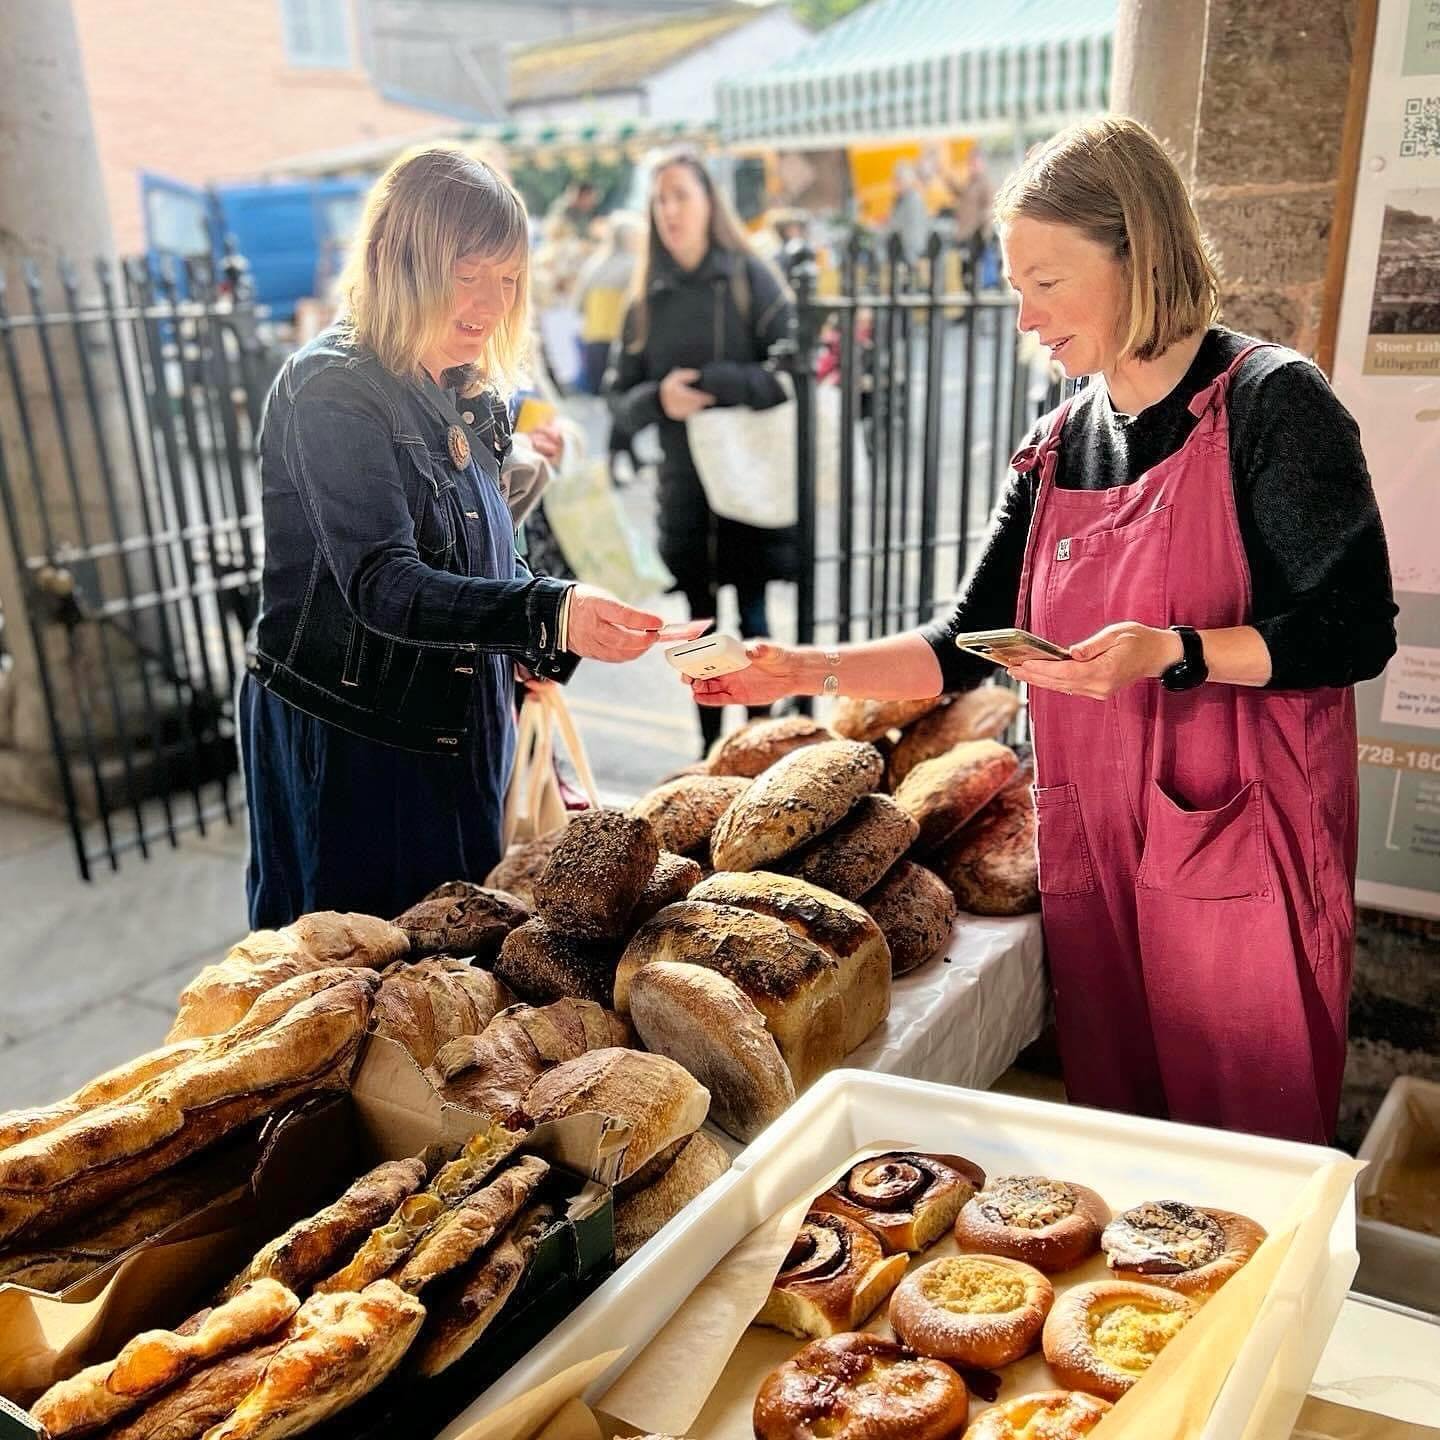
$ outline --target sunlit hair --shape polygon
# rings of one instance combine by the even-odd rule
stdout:
[[[1124,117],[1107,117],[1073,125],[1033,150],[999,190],[993,207],[997,226],[1022,216],[1041,222],[1074,227],[1108,250],[1126,268],[1131,301],[1120,354],[1144,361],[1160,356],[1176,343],[1215,322],[1219,303],[1219,275],[1181,176],[1161,142],[1143,125]]]
[[[692,174],[708,198],[710,207],[709,242],[711,247],[751,257],[770,268],[769,263],[755,251],[727,197],[715,185],[701,154],[687,146],[665,151],[658,159],[651,174],[647,204],[648,220],[648,241],[640,253],[632,281],[633,327],[629,350],[637,352],[644,349],[648,334],[648,288],[651,277],[667,252],[660,234],[655,213],[655,201],[660,181],[665,172],[680,166]],[[776,273],[777,282],[784,288],[784,280]],[[747,295],[741,309],[749,306]]]
[[[477,362],[449,376],[466,395],[490,385],[502,390],[513,388],[526,353],[529,328],[529,237],[525,206],[512,185],[487,163],[453,144],[431,144],[411,149],[399,157],[371,189],[340,285],[345,307],[341,323],[355,342],[371,348],[390,371],[408,377],[420,371],[422,359],[446,333],[454,312],[457,261],[474,255],[496,262],[513,261],[517,275],[515,304],[490,336]]]

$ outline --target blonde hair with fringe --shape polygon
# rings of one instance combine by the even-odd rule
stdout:
[[[1107,117],[1073,125],[1030,152],[1022,166],[1004,182],[993,204],[997,227],[1022,216],[1046,223],[1072,226],[1106,249],[1126,268],[1129,282],[1129,313],[1120,354],[1143,361],[1155,359],[1181,340],[1214,323],[1219,309],[1219,275],[1183,180],[1160,140],[1138,122],[1124,117]]]
[[[339,284],[345,305],[341,325],[351,341],[370,348],[390,371],[409,378],[421,371],[423,357],[448,327],[455,305],[455,266],[463,256],[516,260],[518,275],[514,305],[489,338],[478,361],[453,374],[463,394],[474,395],[488,386],[503,391],[514,387],[529,344],[529,233],[525,206],[511,184],[491,165],[455,144],[431,144],[413,148],[397,158],[369,192],[358,232]]]

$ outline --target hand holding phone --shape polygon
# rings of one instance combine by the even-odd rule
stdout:
[[[1071,658],[1067,649],[1019,628],[1008,628],[995,630],[963,633],[954,637],[956,646],[1001,666],[1008,667],[1030,660],[1063,660]]]

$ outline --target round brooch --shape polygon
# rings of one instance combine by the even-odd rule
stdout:
[[[453,464],[459,469],[465,468],[470,461],[471,453],[469,439],[461,426],[452,424],[448,427],[446,437],[448,451]]]

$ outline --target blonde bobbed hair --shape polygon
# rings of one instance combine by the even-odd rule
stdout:
[[[1073,125],[1031,151],[1020,168],[1006,180],[996,196],[994,211],[997,227],[1019,217],[1074,227],[1105,248],[1126,268],[1129,284],[1129,313],[1120,354],[1146,362],[1164,354],[1172,345],[1215,322],[1219,306],[1219,275],[1182,178],[1162,143],[1145,126],[1125,117],[1106,117]]]
[[[455,266],[462,257],[477,256],[500,261],[513,259],[518,272],[515,305],[490,337],[477,363],[448,373],[463,394],[475,394],[488,386],[503,391],[513,388],[526,353],[529,329],[529,235],[525,206],[511,184],[494,167],[457,145],[436,143],[410,149],[395,160],[370,191],[340,286],[344,307],[341,323],[353,342],[369,347],[392,372],[409,378],[421,372],[421,362],[450,324],[455,302]]]

